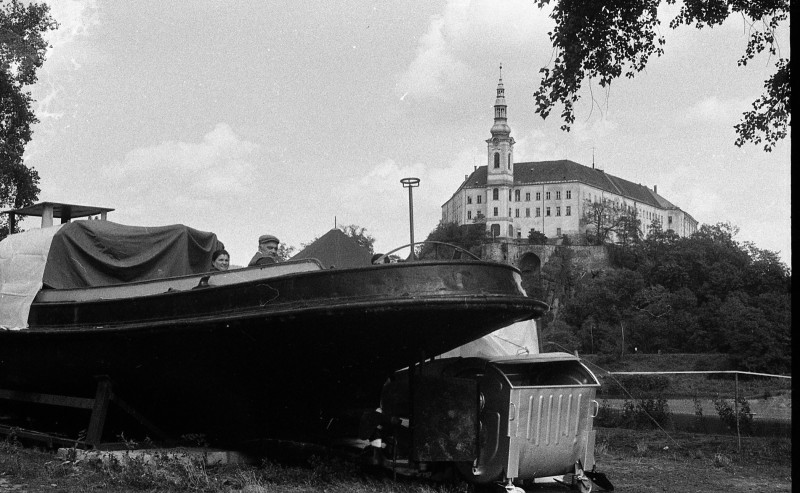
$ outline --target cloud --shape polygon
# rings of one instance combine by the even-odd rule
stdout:
[[[434,167],[420,163],[401,164],[392,159],[387,159],[377,164],[363,177],[346,185],[342,190],[342,224],[355,223],[368,228],[368,232],[376,238],[376,250],[385,251],[409,243],[409,216],[408,189],[403,187],[400,180],[406,177],[416,177],[420,179],[420,186],[413,189],[415,242],[424,240],[440,221],[442,203],[451,197],[463,180],[464,175],[472,171],[476,149],[465,149],[443,167]],[[364,204],[380,204],[380,208],[374,207],[365,208]]]
[[[469,78],[471,66],[482,55],[499,56],[498,63],[505,57],[511,58],[544,49],[549,53],[549,43],[545,34],[552,22],[547,18],[547,13],[537,8],[533,2],[521,0],[511,0],[501,3],[502,7],[490,0],[471,1],[467,0],[449,0],[440,15],[434,16],[430,21],[427,32],[420,38],[415,57],[397,85],[397,95],[405,97],[406,93],[417,98],[443,98]]]
[[[686,119],[697,122],[704,123],[722,124],[729,126],[731,121],[737,121],[741,114],[749,109],[750,103],[743,99],[733,99],[721,100],[716,96],[712,95],[697,102],[686,110],[682,115],[681,120]]]
[[[69,44],[79,37],[88,35],[92,27],[100,23],[99,11],[95,0],[54,0],[49,3],[52,17],[58,22],[59,26],[56,30],[46,33],[45,36],[51,47],[48,53],[48,59],[52,56],[53,52]],[[71,63],[76,63],[71,58]]]
[[[246,195],[254,173],[254,155],[258,149],[258,145],[240,139],[226,123],[219,123],[198,142],[182,142],[170,141],[128,152],[121,161],[116,161],[103,168],[102,173],[110,188],[117,190],[123,196],[121,202],[158,204],[159,208],[186,213],[203,214],[204,209],[226,197],[233,197]]]

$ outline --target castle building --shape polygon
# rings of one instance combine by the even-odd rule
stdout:
[[[470,173],[449,200],[442,205],[442,221],[460,224],[485,223],[488,234],[495,238],[508,239],[527,238],[531,229],[544,233],[548,238],[581,237],[594,226],[587,219],[586,210],[596,204],[615,204],[618,209],[634,212],[639,216],[642,233],[646,234],[651,224],[658,222],[664,230],[672,230],[683,238],[697,231],[698,222],[690,215],[658,194],[656,185],[651,189],[604,172],[569,160],[526,162],[514,162],[514,139],[507,121],[507,108],[501,74],[494,107],[494,121],[487,144],[487,165],[477,167]]]

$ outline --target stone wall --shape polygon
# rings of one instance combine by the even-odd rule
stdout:
[[[524,241],[499,241],[482,245],[482,259],[491,260],[510,264],[522,269],[527,265],[520,265],[521,261],[526,258],[526,254],[532,254],[539,258],[538,267],[546,265],[552,255],[560,245],[532,245]],[[580,272],[595,272],[609,268],[608,252],[605,246],[582,246],[572,245],[563,247],[568,248],[574,253],[573,260],[575,269]],[[528,265],[532,258],[528,256]]]

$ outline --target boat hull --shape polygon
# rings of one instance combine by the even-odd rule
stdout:
[[[263,438],[294,438],[313,434],[331,426],[330,417],[340,415],[343,409],[376,405],[384,380],[396,370],[444,352],[514,322],[541,315],[548,307],[522,294],[517,270],[497,263],[438,263],[307,272],[240,284],[213,286],[128,299],[33,304],[29,330],[0,331],[0,388],[33,392],[92,397],[98,376],[109,376],[117,394],[157,426],[177,437],[188,434],[204,435],[213,443],[244,447]]]

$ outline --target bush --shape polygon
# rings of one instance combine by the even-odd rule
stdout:
[[[713,402],[721,421],[733,432],[737,432],[737,414],[732,405],[727,400],[720,398],[714,398]],[[737,401],[738,403],[738,430],[744,434],[752,434],[753,415],[747,400],[740,396]]]

